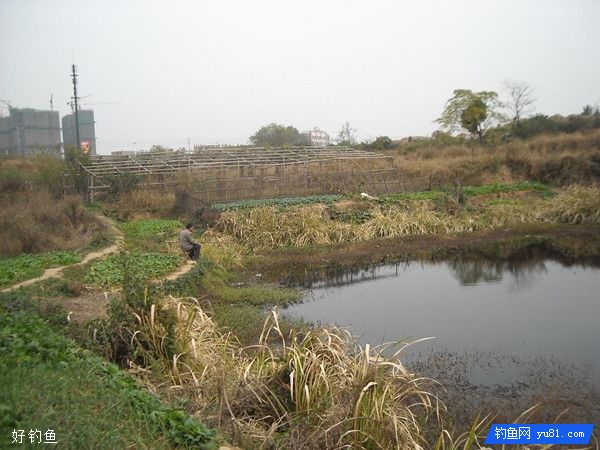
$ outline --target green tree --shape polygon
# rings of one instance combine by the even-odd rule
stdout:
[[[66,172],[71,181],[76,192],[86,194],[88,193],[88,174],[82,167],[90,162],[90,156],[81,149],[74,146],[66,146],[64,150],[64,156],[66,167]]]
[[[591,117],[594,113],[594,111],[591,105],[585,105],[583,108],[581,115],[585,117]]]
[[[255,146],[276,147],[283,147],[303,144],[303,137],[294,126],[286,126],[274,123],[272,123],[262,127],[254,134],[249,139],[250,143]]]
[[[365,149],[379,151],[388,150],[393,149],[394,145],[393,141],[387,136],[379,136],[372,142],[365,145]]]
[[[477,136],[481,139],[488,128],[505,120],[504,116],[501,114],[500,109],[503,106],[498,97],[497,93],[493,91],[486,91],[474,92],[464,89],[458,89],[453,92],[454,96],[447,101],[441,116],[435,121],[441,125],[441,128],[446,130],[450,133],[458,132],[461,128],[469,132],[472,136]]]

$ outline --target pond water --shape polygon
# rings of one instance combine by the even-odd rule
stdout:
[[[379,344],[383,342],[431,337],[436,339],[411,346],[407,356],[408,360],[426,360],[428,353],[452,355],[452,365],[469,361],[471,381],[486,384],[498,384],[514,382],[528,362],[544,361],[553,367],[563,366],[583,375],[595,385],[600,385],[600,266],[591,264],[566,264],[557,260],[537,256],[511,261],[494,261],[459,259],[434,263],[414,262],[371,267],[344,273],[308,273],[289,281],[305,288],[304,302],[287,308],[286,314],[303,318],[311,322],[335,324],[347,328],[363,343]]]

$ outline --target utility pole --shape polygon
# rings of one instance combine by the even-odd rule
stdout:
[[[53,99],[53,95],[51,92],[50,101],[50,106],[52,112],[53,110],[53,106],[54,104]]]
[[[73,87],[74,109],[76,129],[76,146],[79,151],[80,148],[80,141],[79,128],[78,107],[77,84],[77,79],[76,68],[75,64],[72,64],[72,77]]]

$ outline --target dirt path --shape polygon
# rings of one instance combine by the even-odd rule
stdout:
[[[38,277],[30,279],[24,281],[10,286],[1,290],[0,293],[9,292],[53,277],[57,278],[61,278],[63,274],[63,270],[70,267],[75,267],[83,265],[95,260],[117,252],[121,247],[123,236],[120,230],[114,224],[111,220],[104,216],[99,215],[98,218],[110,228],[116,238],[116,244],[98,251],[88,253],[81,262],[74,264],[46,269],[42,275]]]
[[[123,234],[115,224],[108,218],[104,216],[98,215],[98,218],[110,228],[116,238],[116,243],[109,247],[87,254],[81,262],[74,264],[46,269],[43,274],[37,277],[23,281],[0,290],[0,293],[8,292],[51,278],[62,278],[64,269],[84,265],[94,260],[99,259],[119,251],[123,240]],[[169,281],[174,280],[188,273],[194,266],[194,261],[187,261],[175,271],[164,277],[154,280],[155,282],[164,281]]]
[[[184,275],[190,271],[194,266],[196,263],[192,261],[188,260],[186,260],[186,262],[174,272],[173,272],[165,277],[163,277],[154,281],[169,281],[174,280]]]

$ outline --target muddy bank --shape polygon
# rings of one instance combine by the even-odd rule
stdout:
[[[289,248],[262,253],[253,259],[246,268],[247,273],[261,273],[265,279],[275,282],[287,282],[305,274],[314,273],[322,270],[330,274],[375,264],[390,263],[411,260],[434,260],[461,257],[493,259],[512,259],[517,260],[533,247],[547,256],[568,263],[582,262],[595,264],[600,262],[600,225],[571,225],[537,224],[515,226],[505,229],[448,235],[426,236],[411,236],[351,243],[331,246],[309,247],[298,249]]]

